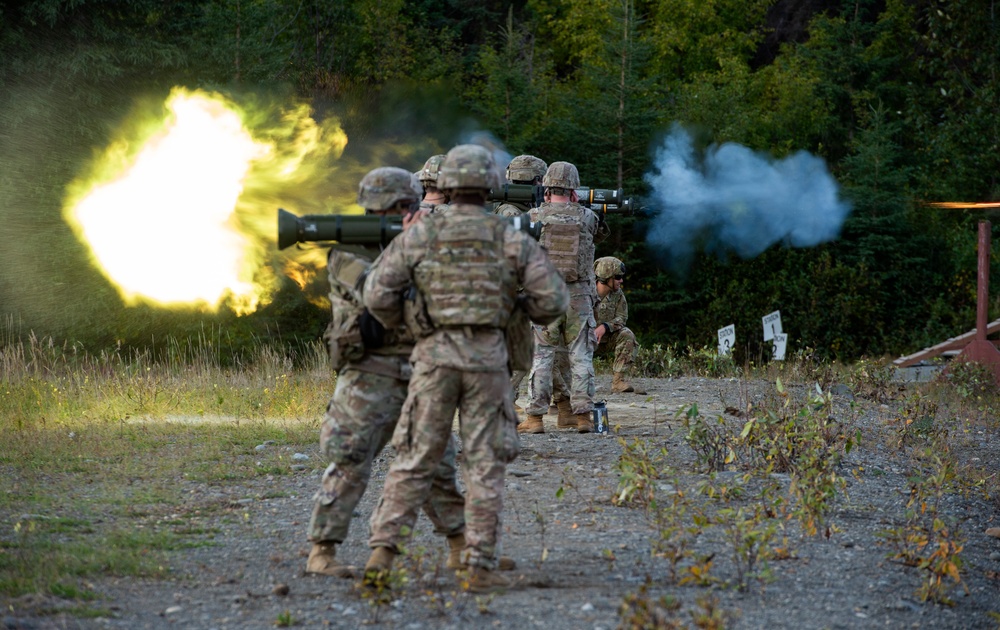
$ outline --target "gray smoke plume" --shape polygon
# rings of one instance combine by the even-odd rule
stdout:
[[[497,169],[500,182],[505,181],[505,171],[513,156],[507,150],[502,141],[488,131],[477,129],[471,131],[467,131],[459,135],[459,144],[476,144],[482,146],[490,151],[493,156]]]
[[[735,143],[710,146],[702,155],[695,151],[690,134],[676,125],[655,155],[655,170],[644,177],[652,190],[650,203],[653,213],[647,238],[649,244],[666,255],[672,268],[679,271],[686,270],[695,252],[700,249],[723,256],[733,252],[743,258],[754,258],[776,242],[795,247],[810,247],[835,239],[851,209],[850,205],[839,197],[839,188],[822,159],[801,150],[779,161]]]

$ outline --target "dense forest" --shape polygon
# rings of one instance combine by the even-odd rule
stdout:
[[[989,211],[934,209],[928,201],[993,201],[1000,193],[1000,16],[993,0],[519,0],[512,2],[456,0],[17,0],[0,4],[0,302],[1,344],[30,333],[94,350],[114,345],[156,345],[169,337],[212,333],[234,344],[277,334],[290,345],[319,336],[326,314],[306,295],[322,288],[279,281],[269,302],[250,315],[125,305],[99,274],[61,217],[67,186],[142,104],[164,99],[174,86],[212,90],[242,102],[306,102],[316,119],[336,119],[349,139],[341,158],[354,179],[337,183],[349,200],[364,169],[391,163],[412,170],[475,131],[487,132],[509,152],[577,163],[585,186],[617,188],[642,201],[642,213],[609,217],[614,235],[598,247],[598,255],[617,255],[626,262],[630,323],[644,343],[714,346],[717,328],[736,323],[740,359],[762,356],[761,316],[780,308],[791,351],[808,348],[831,359],[908,353],[975,327],[976,225]],[[836,183],[839,207],[850,210],[831,236],[812,243],[780,230],[751,252],[730,243],[716,214],[663,241],[646,237],[671,206],[671,181],[657,189],[661,155],[680,133],[689,143],[693,170],[706,177],[727,142],[744,147],[757,164],[786,164],[797,155],[820,158]],[[810,212],[826,213],[805,188],[793,200],[770,191],[786,222],[809,221]],[[125,232],[125,239],[155,239],[158,234]]]

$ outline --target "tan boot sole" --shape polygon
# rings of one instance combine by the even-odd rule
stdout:
[[[470,577],[468,589],[470,592],[484,594],[493,593],[505,590],[512,586],[512,582],[505,578],[495,575],[491,572],[486,572],[483,578],[477,579],[478,575],[474,574]]]
[[[312,563],[311,565],[307,565],[306,574],[323,575],[345,579],[352,579],[356,577],[358,573],[357,567],[350,565],[345,565],[334,563],[323,563],[321,566],[320,563]]]
[[[497,561],[497,568],[501,571],[512,571],[516,569],[516,562],[513,558],[502,556]],[[454,561],[450,556],[446,564],[446,568],[450,570],[464,570],[469,568],[467,564],[462,563],[460,559]]]

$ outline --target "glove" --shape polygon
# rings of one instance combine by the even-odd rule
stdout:
[[[359,319],[359,323],[362,341],[366,349],[379,349],[384,345],[385,339],[385,327],[365,308]]]

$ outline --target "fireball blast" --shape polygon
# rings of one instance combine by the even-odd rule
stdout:
[[[402,216],[344,215],[305,215],[300,217],[283,209],[278,209],[278,249],[284,249],[296,243],[311,242],[335,242],[341,245],[354,246],[385,246],[402,231]],[[540,236],[540,224],[530,223],[526,218],[512,217],[506,220],[515,228],[526,232],[536,239]]]

